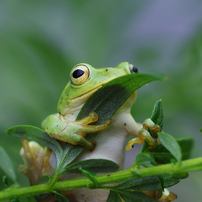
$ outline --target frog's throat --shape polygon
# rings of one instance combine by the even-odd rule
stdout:
[[[93,93],[97,91],[97,89],[103,86],[105,84],[102,84],[94,88],[89,91],[78,96],[71,99],[70,99],[65,108],[62,109],[59,113],[63,116],[74,116],[72,117],[76,116],[76,113],[77,115],[85,103]]]

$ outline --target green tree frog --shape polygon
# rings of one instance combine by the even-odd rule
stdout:
[[[81,120],[75,121],[76,117],[80,111],[83,105],[94,92],[105,84],[111,80],[121,76],[133,73],[137,73],[137,68],[130,64],[126,62],[122,62],[115,68],[110,68],[94,69],[91,65],[84,63],[79,64],[75,66],[72,70],[70,74],[70,81],[67,85],[63,91],[58,104],[58,113],[48,116],[42,123],[42,128],[52,137],[56,139],[76,145],[79,144],[87,148],[92,148],[92,143],[86,140],[85,137],[87,133],[92,133],[104,130],[108,128],[111,122],[109,119],[106,123],[102,125],[87,125],[98,120],[98,116],[95,112],[91,112],[88,117]],[[132,97],[134,102],[136,95],[136,91]],[[127,129],[127,123],[125,127]]]
[[[82,107],[92,94],[95,92],[106,83],[118,77],[139,72],[137,68],[127,62],[123,62],[114,67],[95,69],[90,65],[85,63],[81,63],[72,68],[70,75],[70,80],[63,91],[58,104],[58,113],[48,116],[42,123],[42,128],[52,137],[61,141],[70,143],[74,145],[80,144],[86,148],[75,160],[76,161],[91,159],[107,159],[113,161],[119,165],[120,169],[123,169],[124,155],[124,146],[125,140],[128,135],[133,135],[137,137],[130,141],[126,149],[130,149],[134,143],[143,143],[145,138],[151,145],[155,145],[154,140],[144,131],[148,126],[152,129],[156,130],[155,125],[149,121],[149,124],[140,124],[136,123],[130,113],[131,106],[132,106],[136,99],[137,91],[134,92],[116,112],[105,124],[99,125],[89,125],[89,124],[98,120],[99,118],[95,112],[92,112],[86,117],[81,120],[75,120]],[[106,201],[109,191],[97,189],[93,190],[83,188],[78,190],[72,190],[72,196],[78,201],[99,202]],[[55,159],[53,153],[44,158],[45,151],[41,153],[41,165],[40,167],[37,159],[37,163],[31,163],[39,166],[35,169],[28,167],[22,172],[26,173],[30,173],[30,169],[36,173],[44,171],[39,176],[52,172],[51,170],[55,168]],[[30,152],[26,153],[26,151],[31,151],[35,154],[40,148],[35,143],[33,147],[26,141],[23,146],[25,150],[21,150],[21,155],[25,162],[35,161],[35,156],[31,160]],[[96,145],[93,150],[89,150],[94,145],[85,138],[87,133],[92,133],[100,131],[95,139]],[[84,177],[80,174],[70,174],[72,175],[63,176],[61,180],[80,177]],[[42,169],[41,166],[47,165],[48,160],[51,166]],[[31,174],[29,178],[35,175]],[[42,162],[46,160],[46,164]],[[38,181],[36,179],[33,184]]]

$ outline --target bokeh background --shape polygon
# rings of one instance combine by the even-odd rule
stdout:
[[[61,93],[69,78],[69,72],[74,65],[81,62],[86,62],[97,68],[114,66],[123,61],[127,61],[137,66],[140,72],[163,73],[171,79],[167,82],[154,82],[140,89],[137,100],[132,109],[132,114],[139,123],[150,116],[155,101],[161,98],[164,110],[164,131],[171,134],[176,138],[188,136],[192,136],[195,140],[192,157],[202,156],[201,135],[199,131],[202,127],[202,13],[202,0],[171,0],[167,1],[157,0],[149,1],[143,0],[139,1],[129,0],[125,1],[115,0],[110,0],[95,1],[91,0],[25,1],[19,0],[17,1],[0,1],[0,145],[4,147],[12,160],[16,171],[19,164],[23,163],[19,153],[21,146],[20,140],[9,136],[4,132],[9,128],[16,125],[32,125],[40,127],[41,122],[48,114],[56,112],[57,103]],[[171,188],[179,197],[176,201],[182,202],[187,201],[201,201],[202,177],[202,172],[190,173],[190,177]],[[136,149],[126,152],[126,168],[135,160],[134,154],[140,148],[137,144]],[[19,183],[24,186],[28,184],[27,180],[21,173],[17,174]],[[4,175],[0,170],[0,176]]]

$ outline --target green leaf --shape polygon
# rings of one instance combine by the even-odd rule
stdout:
[[[0,146],[0,166],[1,168],[4,172],[13,182],[17,182],[17,180],[13,165],[13,164],[9,157],[4,149]]]
[[[20,202],[36,202],[36,198],[35,200],[34,196],[25,196],[20,198]]]
[[[59,202],[70,202],[66,197],[59,193],[55,191],[52,193],[56,194],[57,200]]]
[[[40,184],[44,184],[50,181],[51,180],[51,176],[48,174],[44,175],[39,179],[39,180],[37,184],[37,185]]]
[[[67,167],[84,149],[84,147],[80,145],[74,145],[67,143],[66,143],[63,150],[63,156],[61,156],[61,162],[62,166],[60,172],[62,176],[65,172],[66,174]]]
[[[51,180],[51,176],[47,174],[48,175],[43,175],[39,180],[37,184],[37,185],[40,184],[44,184],[50,181]],[[42,200],[46,198],[49,194],[47,193],[43,193],[45,194],[36,195],[37,200]]]
[[[129,202],[135,202],[133,201],[142,202],[157,202],[157,200],[152,198],[145,194],[137,191],[130,192],[128,191],[122,191],[120,194],[120,195],[123,199],[124,201]]]
[[[122,202],[121,198],[120,197],[117,192],[113,191],[110,191],[109,195],[106,202]]]
[[[200,131],[202,134],[202,129]]]
[[[155,164],[155,162],[151,155],[147,153],[140,153],[136,155],[135,164],[138,165],[147,166],[149,164]]]
[[[72,164],[66,168],[66,170],[63,174],[76,173],[81,172],[78,170],[80,167],[84,169],[89,169],[93,171],[94,172],[109,172],[117,170],[120,167],[117,164],[112,161],[104,159],[90,159],[88,160],[80,161]]]
[[[42,145],[46,146],[52,150],[54,154],[56,159],[57,165],[59,165],[60,159],[61,155],[62,157],[63,151],[61,145],[54,139],[49,136],[45,131],[39,128],[33,126],[23,125],[19,125],[21,126],[16,126],[9,129],[7,131],[8,134],[13,136],[15,137],[22,138],[35,141]]]
[[[139,74],[132,74],[120,77],[113,80],[107,83],[93,94],[84,105],[81,110],[77,117],[77,121],[89,115],[90,112],[95,111],[98,115],[99,118],[97,122],[93,123],[94,124],[102,124],[111,117],[128,98],[138,89],[148,83],[153,82],[151,81],[165,80],[168,78],[164,76],[159,74],[143,74],[137,73]],[[79,145],[75,145],[77,146],[73,146],[73,148],[69,154],[70,160],[67,159],[68,163],[65,164],[67,165],[75,159],[84,149],[85,148]],[[86,139],[90,141],[92,141],[98,133],[94,133],[90,134],[87,134]]]
[[[155,161],[161,164],[163,164],[170,163],[173,158],[173,156],[168,149],[166,149],[160,142],[155,149],[156,150],[151,151],[151,154]],[[190,155],[190,153],[192,149],[193,143],[193,139],[188,137],[187,138],[183,138],[177,139],[176,140],[180,146],[182,155],[182,160],[188,159]]]
[[[193,146],[194,141],[192,137],[184,137],[186,138],[182,138],[176,139],[181,148],[182,156],[182,160],[188,159],[190,156]]]
[[[62,173],[66,170],[66,166],[72,162],[84,149],[84,147],[80,145],[74,145],[67,143],[66,143],[64,147],[64,157],[63,161],[64,161],[63,167],[61,171]]]
[[[161,99],[157,101],[156,102],[153,109],[151,117],[151,119],[155,124],[160,126],[160,127],[162,131],[163,125],[163,112],[162,101]]]
[[[11,199],[11,202],[20,202],[18,198],[17,197],[13,197],[15,198]]]
[[[123,189],[129,191],[135,191],[133,190],[140,191],[147,191],[158,190],[162,188],[162,186],[158,176],[149,176],[151,177],[135,178],[137,179],[128,180],[119,184],[113,187],[116,189]],[[161,175],[161,176],[163,183],[163,187],[169,187],[174,185],[178,183],[180,181],[177,179],[172,178],[168,175]]]
[[[7,188],[8,184],[8,179],[6,175],[5,174],[2,178],[2,180],[4,184],[5,188]]]
[[[93,184],[93,186],[86,185],[89,186],[87,187],[93,189],[98,187],[99,185],[99,184],[94,176],[95,176],[95,173],[89,170],[80,168],[79,169],[85,177],[87,177]]]
[[[103,123],[112,116],[127,99],[138,89],[148,83],[159,80],[166,80],[166,77],[162,75],[156,74],[144,74],[139,73],[137,74],[132,74],[123,76],[115,79],[107,83],[92,95],[85,104],[79,114],[77,118],[77,119],[81,119],[87,116],[90,112],[95,111],[98,115],[99,119],[98,120],[95,124],[101,124]]]
[[[163,111],[162,104],[161,100],[157,100],[155,104],[154,103],[154,107],[150,118],[151,118],[151,119],[155,124],[160,126],[160,127],[162,131],[163,123]],[[149,150],[149,146],[147,142],[145,141],[144,141],[141,151],[141,153],[145,152]],[[148,130],[149,132],[149,129]]]
[[[161,197],[162,193],[163,192],[165,187],[164,186],[164,182],[163,175],[157,175],[158,178],[160,183],[161,188],[159,190],[158,188],[158,193],[159,199]]]
[[[166,133],[159,132],[158,135],[158,137],[163,146],[173,155],[178,162],[181,161],[182,157],[181,149],[178,143],[174,137]]]
[[[35,196],[38,201],[39,199],[39,201],[44,199],[50,194],[46,193],[43,193],[45,194],[40,194]]]
[[[172,174],[171,177],[175,179],[184,179],[188,177],[190,175],[187,173],[180,173],[176,174]]]

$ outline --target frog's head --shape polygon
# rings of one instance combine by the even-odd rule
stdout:
[[[133,73],[137,73],[137,68],[127,62],[122,62],[114,68],[113,67],[97,69],[94,68],[90,65],[85,63],[81,63],[73,67],[73,68],[70,74],[70,81],[67,85],[63,91],[58,104],[58,112],[63,115],[66,115],[75,111],[80,110],[83,105],[88,99],[91,95],[106,83],[118,77]]]

